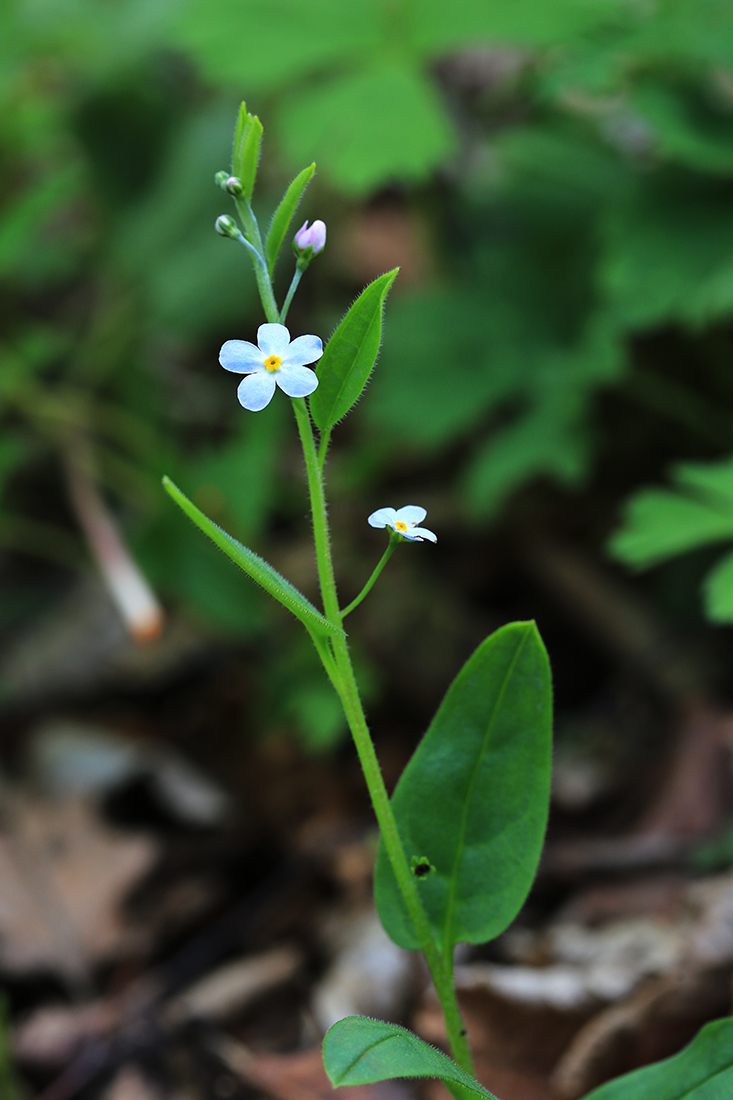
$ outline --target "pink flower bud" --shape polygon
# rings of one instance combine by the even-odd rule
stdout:
[[[313,251],[313,255],[316,255],[322,251],[325,245],[327,232],[326,226],[324,222],[320,220],[315,220],[309,228],[307,219],[306,220],[301,228],[296,234],[294,239],[294,243],[298,250],[303,251],[311,247]]]

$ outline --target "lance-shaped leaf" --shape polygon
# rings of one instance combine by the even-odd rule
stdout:
[[[604,1084],[587,1095],[584,1100],[729,1100],[733,1095],[733,1018],[726,1018],[707,1024],[689,1045],[676,1055],[657,1063],[636,1070]]]
[[[483,943],[496,936],[508,926],[523,904],[535,875],[541,851],[549,807],[552,706],[550,667],[544,646],[534,622],[516,622],[502,627],[479,646],[456,677],[423,739],[408,764],[393,794],[392,805],[407,858],[416,868],[428,861],[435,870],[415,877],[426,911],[443,951],[449,953],[457,942]],[[396,883],[384,845],[380,845],[375,876],[375,898],[382,923],[393,941],[412,950],[420,945]]]
[[[315,172],[315,162],[299,173],[291,183],[276,210],[273,216],[266,242],[266,258],[270,275],[272,275],[279,253],[291,222],[301,198],[307,186]]]
[[[328,430],[344,416],[359,398],[368,380],[377,357],[381,341],[384,300],[399,270],[395,269],[384,274],[368,285],[346,314],[327,344],[317,369],[319,386],[310,399],[310,412],[320,431]]]
[[[326,1033],[323,1043],[323,1058],[325,1071],[334,1087],[367,1084],[395,1078],[439,1078],[449,1087],[459,1085],[486,1100],[497,1100],[493,1095],[449,1057],[428,1044],[406,1029],[397,1025],[361,1016],[349,1016],[335,1023]]]
[[[251,201],[257,172],[263,128],[259,118],[248,113],[246,109],[246,104],[242,102],[236,124],[232,152],[232,174],[240,180],[247,201]]]
[[[163,487],[182,510],[224,553],[272,596],[296,616],[310,631],[322,636],[337,634],[343,635],[343,631],[328,620],[291,584],[266,561],[228,534],[204,515],[178,488],[166,475],[163,479]]]

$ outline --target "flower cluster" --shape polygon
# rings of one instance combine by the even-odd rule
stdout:
[[[246,375],[239,385],[237,393],[240,404],[250,411],[260,411],[268,405],[278,385],[289,397],[302,398],[314,392],[318,385],[318,379],[314,371],[305,365],[318,360],[324,352],[321,338],[313,335],[303,335],[291,341],[289,331],[283,324],[267,323],[259,327],[257,335],[258,345],[240,340],[226,340],[220,351],[219,362],[226,370]]]
[[[418,526],[425,518],[427,514],[426,509],[413,505],[408,505],[396,510],[390,507],[384,507],[377,510],[368,517],[368,523],[375,528],[390,527],[402,537],[411,541],[421,541],[428,540],[437,543],[437,536],[428,529]]]

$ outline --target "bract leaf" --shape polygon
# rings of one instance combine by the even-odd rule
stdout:
[[[660,1062],[638,1069],[604,1084],[587,1095],[584,1100],[726,1100],[733,1095],[733,1017],[710,1022],[702,1029],[689,1045],[677,1054]]]
[[[396,787],[392,803],[407,860],[427,858],[436,870],[416,880],[426,911],[444,953],[459,942],[482,943],[504,931],[523,904],[535,875],[543,841],[549,805],[552,700],[550,670],[545,649],[534,622],[516,622],[502,627],[480,645],[458,674]],[[398,945],[415,950],[419,942],[397,886],[384,846],[380,844],[375,877],[375,900],[384,928]]]
[[[258,165],[263,128],[259,118],[248,113],[246,109],[246,104],[242,101],[235,129],[232,152],[232,173],[240,180],[247,200],[251,201]]]
[[[271,595],[303,622],[307,629],[321,636],[337,634],[343,635],[343,631],[328,620],[291,584],[266,561],[228,534],[204,515],[180,490],[167,476],[162,479],[164,488],[187,516],[234,562]]]
[[[335,1023],[327,1032],[323,1044],[323,1059],[326,1072],[334,1087],[365,1084],[396,1078],[437,1078],[452,1085],[458,1085],[488,1100],[497,1100],[494,1096],[444,1053],[431,1046],[406,1029],[397,1025],[361,1016],[349,1016]]]
[[[266,258],[270,275],[272,275],[278,255],[297,207],[304,192],[315,172],[316,165],[313,163],[298,174],[288,187],[284,196],[274,213],[266,241]]]
[[[319,386],[310,399],[310,412],[317,426],[322,432],[329,429],[345,415],[359,398],[369,378],[378,354],[382,331],[382,316],[385,298],[398,272],[397,268],[384,274],[367,286],[351,307],[328,342],[317,369]]]

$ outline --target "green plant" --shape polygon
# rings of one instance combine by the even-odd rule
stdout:
[[[331,433],[357,402],[372,373],[380,344],[384,301],[397,272],[390,271],[367,286],[339,324],[324,350],[317,335],[291,337],[284,323],[294,293],[304,272],[326,244],[325,225],[312,237],[303,229],[294,237],[295,272],[282,308],[277,303],[270,276],[312,170],[307,168],[290,185],[264,239],[252,205],[263,126],[242,104],[234,136],[231,173],[217,172],[216,182],[233,197],[240,223],[226,214],[217,218],[216,230],[243,246],[253,265],[267,323],[258,328],[257,343],[230,339],[220,348],[220,365],[244,376],[237,389],[239,403],[250,413],[260,413],[280,391],[290,397],[305,461],[322,608],[316,607],[268,563],[213,523],[166,477],[163,486],[179,507],[228,557],[298,619],[307,632],[340,701],[352,735],[381,834],[375,877],[375,900],[383,926],[397,945],[423,951],[443,1012],[453,1060],[397,1025],[354,1016],[334,1024],[324,1039],[324,1065],[334,1085],[366,1083],[399,1076],[437,1076],[459,1100],[473,1093],[493,1097],[473,1076],[472,1060],[453,982],[453,956],[457,943],[482,943],[503,931],[518,913],[534,880],[545,831],[549,801],[552,695],[549,659],[533,622],[508,623],[482,642],[457,675],[423,738],[389,799],[364,713],[345,628],[346,617],[367,597],[394,552],[402,546],[436,541],[436,534],[422,526],[427,511],[418,505],[379,508],[367,518],[372,527],[389,530],[389,543],[359,595],[344,608],[337,593],[323,475]],[[724,1020],[704,1030],[690,1047],[675,1058],[602,1087],[593,1096],[665,1100],[720,1095],[733,1074],[729,1040],[733,1022]]]

